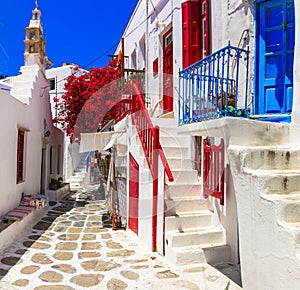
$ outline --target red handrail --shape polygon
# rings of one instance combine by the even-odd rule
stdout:
[[[111,108],[102,119],[101,122],[101,128],[103,128],[106,124],[112,120],[114,120],[116,124],[117,123],[131,113],[132,101],[132,100],[128,98],[126,99],[122,99]]]
[[[165,172],[168,177],[169,181],[174,181],[174,178],[161,145],[159,140],[159,136],[158,127],[154,127],[144,103],[142,96],[139,91],[135,83],[133,83],[132,86],[133,90],[132,105],[132,116],[138,132],[146,158],[148,164],[153,178],[157,175],[156,169],[154,165],[154,150],[156,146],[159,150],[159,154],[161,158],[163,165],[165,169]],[[154,131],[157,130],[157,132]]]

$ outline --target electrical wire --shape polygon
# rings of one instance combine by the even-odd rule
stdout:
[[[111,47],[101,54],[94,59],[84,66],[81,68],[85,69],[93,63],[95,62],[104,56],[119,44],[119,42],[116,43]],[[66,77],[56,82],[56,84],[57,84],[63,81],[68,80],[66,79],[70,76]],[[76,71],[71,74],[72,75],[73,75],[77,73],[77,71]],[[49,86],[50,88],[50,85]]]
[[[118,42],[95,58],[87,64],[82,67],[84,69],[85,69],[89,66],[94,63],[98,60],[104,56],[113,49],[117,47],[119,45],[120,41],[118,41]],[[126,33],[123,37],[124,39],[128,37],[142,25],[148,21],[151,16],[152,18],[152,13],[149,15],[142,21],[133,28],[130,32]],[[56,84],[57,84],[66,80],[67,80],[68,77],[66,77],[62,79],[57,81]],[[155,13],[157,14],[157,11],[153,4],[152,0],[150,0],[152,6]],[[71,74],[72,76],[78,72],[76,71]],[[50,88],[50,85],[49,86]]]

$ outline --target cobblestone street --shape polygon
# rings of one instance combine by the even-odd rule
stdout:
[[[132,232],[121,230],[111,230],[110,222],[106,214],[104,201],[98,200],[99,192],[95,186],[90,186],[81,192],[67,194],[59,204],[51,204],[46,215],[27,232],[23,239],[15,242],[0,254],[0,289],[57,290],[86,289],[203,289],[224,290],[228,284],[229,279],[215,269],[208,265],[198,265],[186,267],[175,267],[166,264],[163,257],[155,253],[151,253],[146,249]],[[229,289],[241,289],[234,282],[230,281]]]

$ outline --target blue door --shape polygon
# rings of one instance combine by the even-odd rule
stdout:
[[[269,114],[288,114],[292,112],[293,92],[293,64],[294,54],[295,32],[294,0],[271,0],[269,1],[257,1],[256,12],[256,85],[255,113],[260,115]]]

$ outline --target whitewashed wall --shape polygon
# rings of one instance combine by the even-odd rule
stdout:
[[[53,101],[54,97],[59,98],[59,104],[62,100],[62,96],[65,92],[64,86],[66,82],[68,77],[74,73],[74,69],[76,65],[70,64],[72,65],[65,65],[49,69],[46,70],[46,76],[48,80],[55,79],[55,89],[50,90],[50,94],[51,110],[53,118],[57,116],[58,112],[55,106],[55,102]],[[86,154],[79,153],[79,145],[76,143],[70,143],[69,137],[65,133],[64,140],[63,163],[64,164],[63,171],[61,175],[65,181],[73,175],[75,169],[76,169]],[[81,69],[80,68],[76,73],[76,75],[79,75],[86,70]],[[55,124],[59,129],[60,128],[59,124]]]
[[[129,56],[129,64],[133,64],[131,57],[139,54],[137,42],[144,37],[146,42],[146,92],[151,95],[151,104],[153,109],[162,97],[163,65],[163,37],[172,27],[173,35],[173,66],[174,106],[175,116],[177,116],[178,73],[182,66],[182,19],[181,4],[186,1],[178,0],[154,0],[151,2],[144,0],[140,0],[132,16],[124,33],[125,39],[125,55]],[[232,1],[228,3],[224,1],[212,0],[212,52],[228,45],[228,41],[232,36],[231,45],[237,45],[244,29],[248,29],[253,22],[253,16],[250,8],[245,10],[238,6],[244,1]],[[228,195],[226,207],[220,207],[216,201],[214,205],[221,221],[226,230],[227,240],[232,249],[232,258],[236,263],[238,260],[238,236],[236,204],[233,187],[230,178],[230,172],[228,172],[228,178],[226,183]],[[158,56],[158,68],[159,74],[155,75],[152,74],[153,62]],[[139,228],[143,229],[150,226],[150,221],[146,219],[140,221]],[[140,236],[146,241],[151,237],[151,233],[140,230]],[[151,214],[151,208],[146,207],[144,202],[140,200],[140,207],[146,213]],[[151,193],[148,189],[143,189],[146,198],[151,198]],[[163,229],[159,223],[158,234],[159,242]],[[162,112],[159,105],[154,112],[154,116]],[[147,16],[148,20],[146,24],[139,25]],[[117,52],[122,47],[118,46]],[[243,47],[249,44],[243,43]],[[162,244],[158,246],[162,249]]]
[[[241,176],[240,157],[236,148],[246,148],[259,144],[263,146],[273,146],[275,139],[278,146],[287,146],[293,144],[299,144],[300,102],[300,63],[297,57],[300,47],[300,22],[297,18],[300,14],[300,0],[295,0],[296,31],[294,69],[294,94],[292,119],[295,130],[291,131],[290,125],[285,125],[259,122],[248,120],[241,120],[237,122],[233,119],[206,122],[199,127],[198,135],[222,136],[229,147],[228,156],[230,161],[227,166],[226,181],[227,194],[225,207],[219,207],[216,201],[214,205],[223,225],[226,229],[227,241],[232,247],[232,257],[237,262],[239,258],[237,249],[241,248],[242,274],[245,289],[281,289],[285,287],[295,288],[298,282],[299,264],[296,260],[299,255],[290,252],[299,246],[290,244],[294,243],[293,234],[278,232],[278,225],[275,221],[276,209],[271,207],[269,203],[256,195],[264,190],[259,183],[248,177]],[[253,96],[254,74],[254,55],[255,51],[254,40],[255,35],[254,16],[254,1],[234,0],[221,1],[217,0],[212,0],[212,52],[226,46],[229,39],[232,46],[238,46],[245,49],[249,46],[250,52],[250,73],[249,78],[250,95]],[[151,71],[154,58],[159,57],[159,70],[162,71],[162,36],[172,25],[173,31],[174,81],[174,95],[176,95],[176,78],[178,69],[182,67],[181,3],[185,1],[175,0],[153,0],[154,8],[148,7],[148,15],[152,15],[149,19],[145,32],[140,32],[146,34],[146,43],[148,43],[146,71]],[[159,99],[158,89],[160,85],[160,78],[155,79],[150,76],[147,83],[157,95],[153,100],[152,105]],[[246,28],[250,31],[244,41],[242,36]],[[274,243],[269,243],[269,234],[274,236]],[[253,99],[249,98],[249,107],[253,105]],[[132,39],[139,39],[140,35],[136,34]],[[262,220],[263,216],[268,217],[267,221]],[[241,234],[238,238],[238,229]]]
[[[138,2],[138,3],[129,21],[123,34],[125,46],[125,68],[139,69],[143,69],[145,66],[145,58],[148,52],[144,48],[144,44],[146,40],[145,38],[147,26],[146,24],[147,22],[146,20],[147,16],[146,1],[142,0]],[[116,55],[121,49],[121,43],[116,50]]]
[[[59,144],[63,146],[63,136],[62,132],[53,126],[50,110],[50,104],[48,90],[43,88],[47,87],[48,83],[43,74],[36,65],[31,67],[22,67],[20,76],[14,78],[13,83],[17,88],[15,91],[11,90],[14,97],[4,92],[0,91],[1,100],[2,102],[0,118],[0,129],[3,137],[1,138],[0,145],[1,167],[0,181],[2,185],[0,196],[0,215],[4,214],[19,204],[22,192],[26,194],[33,194],[40,193],[41,167],[41,157],[43,144],[45,144],[46,152],[46,172],[45,187],[47,187],[51,177],[49,170],[49,152],[50,146],[53,146],[53,177],[55,176],[57,167],[56,150]],[[17,141],[18,127],[27,130],[25,140],[25,181],[18,184],[16,182],[17,146]],[[52,134],[48,137],[44,137],[44,133],[49,130]],[[22,92],[22,82],[25,88]],[[20,99],[25,100],[25,103],[19,100]]]

